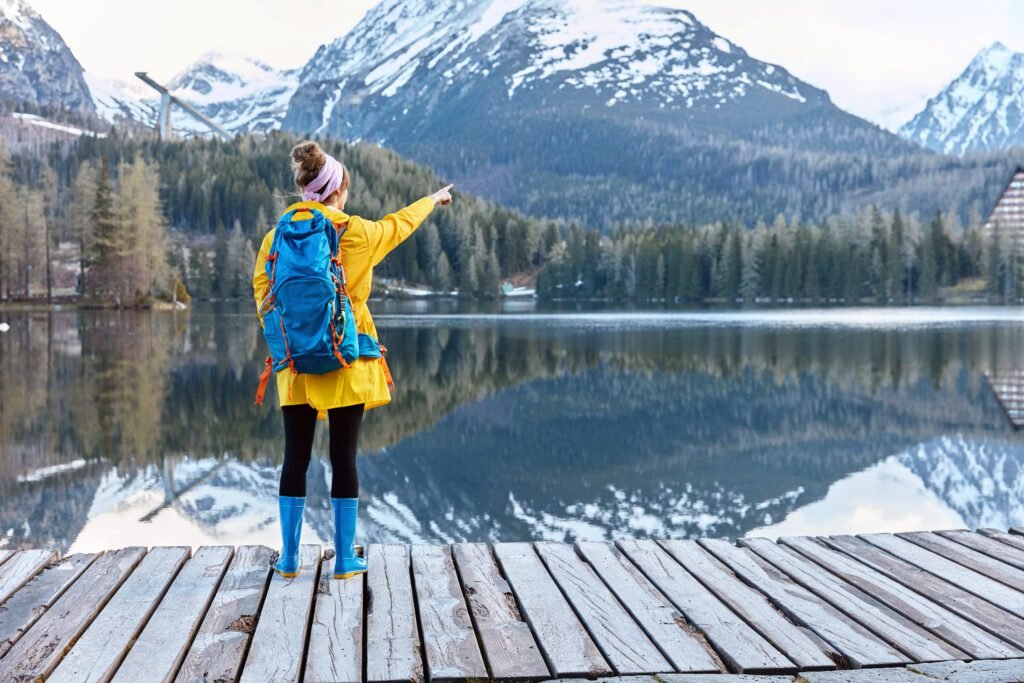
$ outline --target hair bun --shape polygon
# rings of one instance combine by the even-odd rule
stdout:
[[[296,145],[291,152],[291,156],[295,181],[300,190],[307,184],[317,177],[326,162],[326,155],[320,146],[316,142],[308,141]]]

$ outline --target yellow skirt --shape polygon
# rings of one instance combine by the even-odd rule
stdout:
[[[327,410],[361,404],[368,410],[387,404],[392,400],[389,385],[390,376],[384,359],[363,358],[353,362],[350,368],[336,370],[324,375],[296,374],[289,369],[278,371],[276,379],[280,406],[308,404],[318,411],[318,419],[327,419]]]

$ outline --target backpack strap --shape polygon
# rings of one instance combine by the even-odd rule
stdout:
[[[264,369],[260,376],[258,388],[255,397],[254,403],[257,407],[263,405],[266,390],[273,368],[273,360],[269,355],[266,359]]]

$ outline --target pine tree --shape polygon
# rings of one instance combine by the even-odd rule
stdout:
[[[87,290],[92,296],[100,297],[117,293],[117,284],[115,279],[119,253],[117,241],[119,237],[118,223],[114,210],[114,198],[108,160],[104,157],[101,162],[92,214],[92,238],[89,248],[90,252],[89,261],[90,267],[87,273]]]

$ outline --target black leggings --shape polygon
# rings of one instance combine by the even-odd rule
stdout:
[[[330,457],[332,466],[331,498],[358,498],[359,488],[356,460],[358,436],[365,406],[361,404],[329,410]],[[285,455],[279,490],[281,496],[306,497],[306,476],[311,457],[318,411],[307,405],[282,406],[285,434]]]

